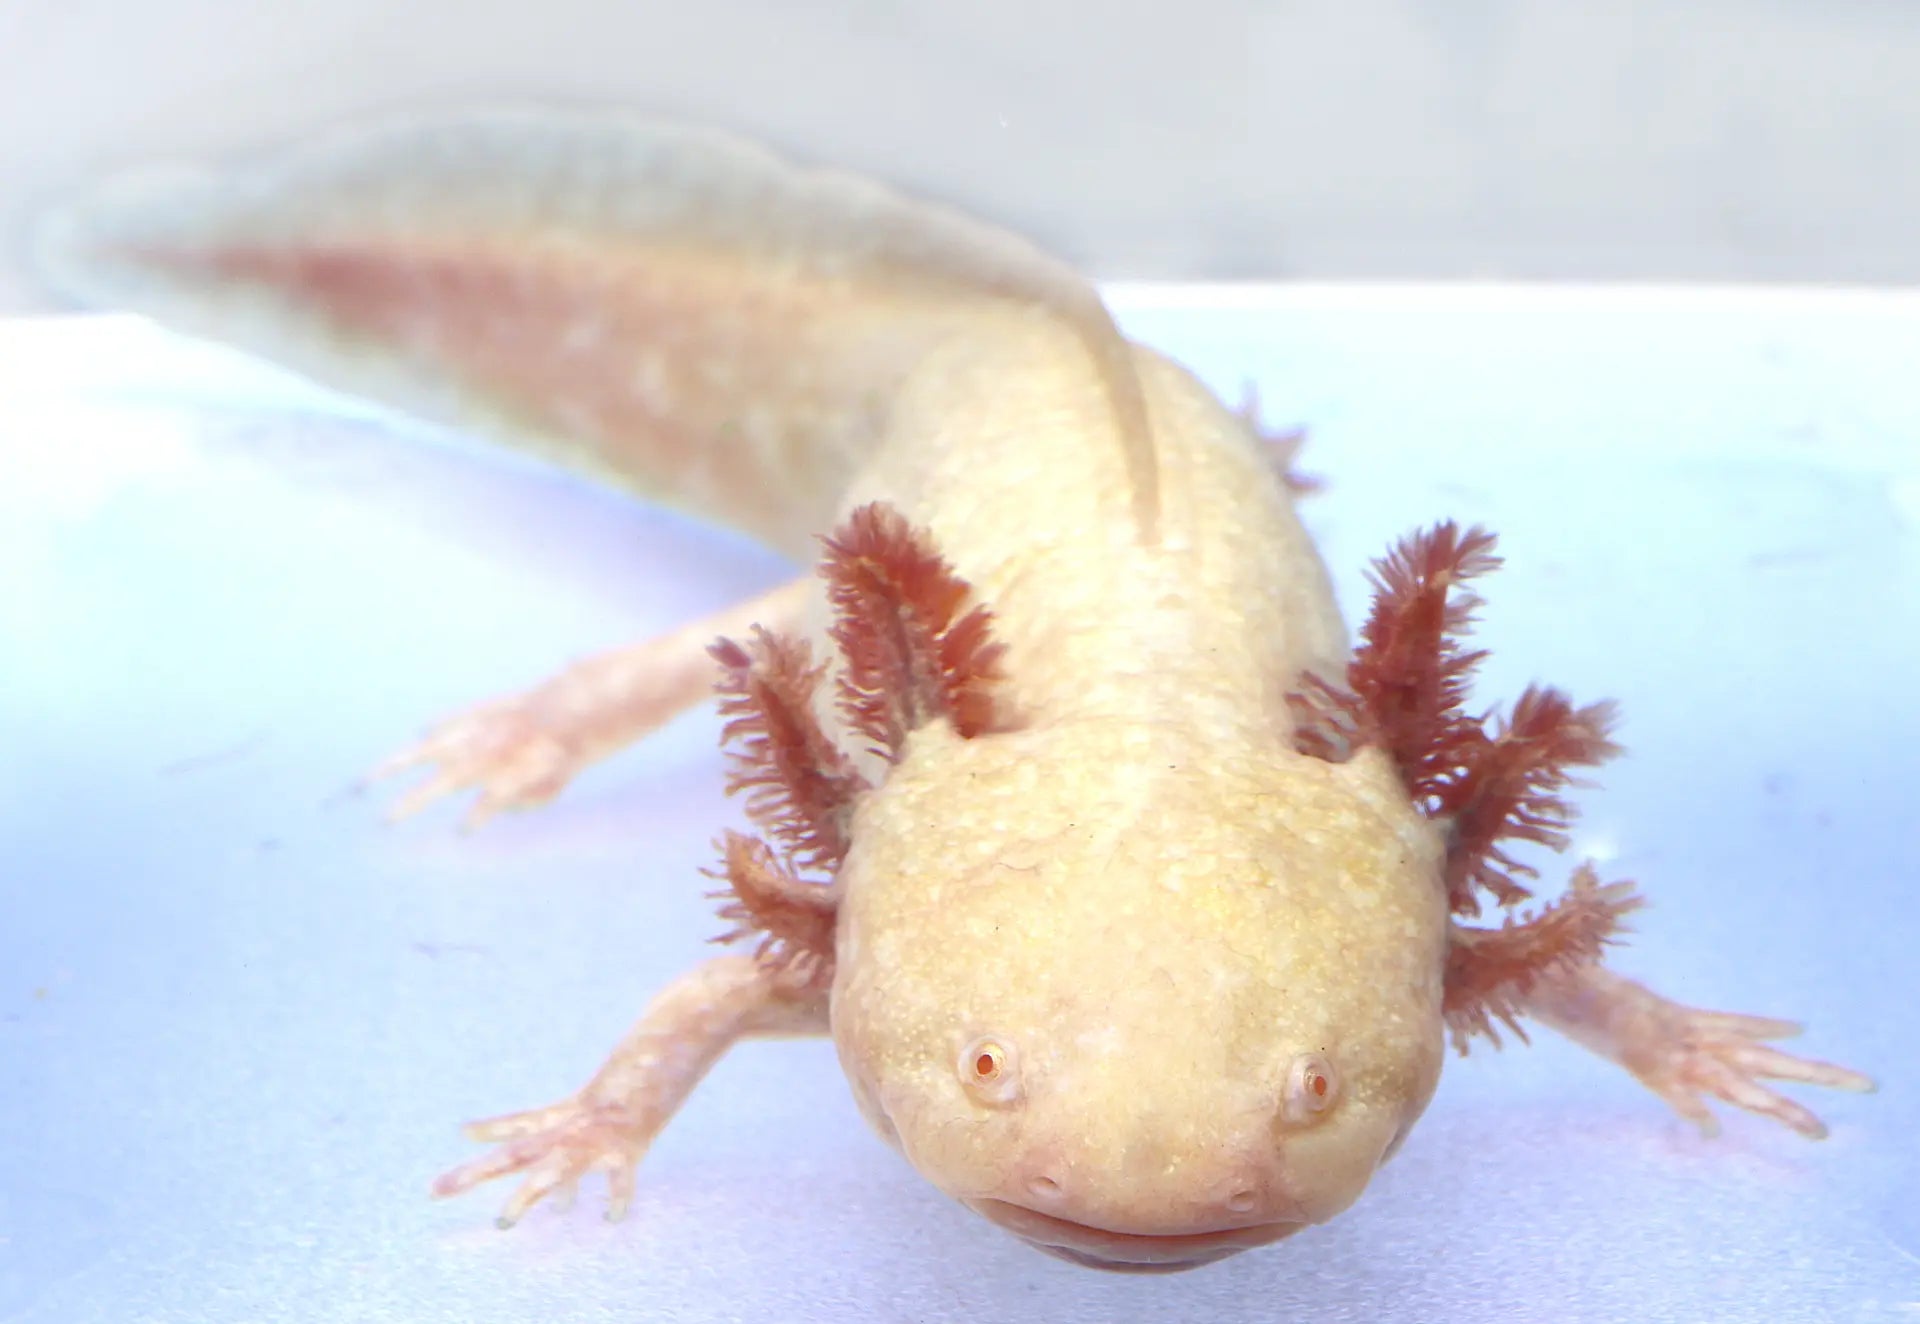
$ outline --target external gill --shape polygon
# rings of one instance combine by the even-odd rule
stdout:
[[[1462,643],[1481,600],[1463,585],[1500,565],[1492,533],[1447,521],[1404,539],[1373,567],[1374,602],[1342,685],[1309,675],[1291,701],[1299,720],[1294,742],[1301,752],[1337,761],[1366,746],[1382,747],[1392,757],[1411,802],[1446,831],[1445,887],[1455,915],[1478,916],[1483,893],[1508,912],[1531,898],[1537,870],[1509,855],[1505,845],[1525,841],[1564,851],[1575,812],[1562,794],[1574,781],[1571,770],[1598,765],[1620,751],[1609,737],[1615,714],[1610,702],[1577,707],[1560,690],[1530,686],[1503,718],[1466,711],[1472,677],[1485,654]],[[1446,978],[1446,1016],[1459,1047],[1475,1032],[1493,1037],[1496,1021],[1517,1029],[1514,1013],[1534,983],[1550,973],[1593,963],[1623,930],[1622,917],[1643,903],[1628,883],[1601,884],[1589,866],[1582,866],[1562,900],[1489,929],[1455,925]]]
[[[707,874],[725,883],[720,914],[735,926],[714,940],[725,944],[758,935],[755,957],[810,983],[831,981],[838,884],[833,877],[848,851],[852,807],[871,786],[821,724],[814,700],[828,668],[814,664],[807,641],[756,627],[745,644],[722,638],[709,651],[723,669],[718,688],[730,761],[728,794],[741,794],[761,837],[730,831],[721,838],[722,863]],[[1003,650],[991,637],[991,614],[981,605],[966,609],[973,592],[933,546],[929,536],[884,502],[857,508],[825,543],[820,572],[836,619],[829,635],[844,658],[834,701],[851,729],[889,762],[898,760],[908,732],[934,719],[947,720],[961,737],[972,738],[997,726],[993,693]]]

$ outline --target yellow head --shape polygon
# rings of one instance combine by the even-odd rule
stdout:
[[[1179,745],[1166,733],[1098,727],[961,741],[930,731],[861,810],[846,868],[832,1021],[842,1061],[866,1116],[936,1186],[1044,1250],[1099,1267],[1150,1271],[1190,1267],[1283,1237],[1346,1209],[1422,1111],[1436,1083],[1443,1049],[1439,1006],[1446,905],[1435,873],[1438,845],[1383,766],[1365,758],[1340,767],[1283,753],[1251,761]]]

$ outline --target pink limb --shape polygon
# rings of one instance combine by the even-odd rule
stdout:
[[[1874,1082],[1861,1073],[1825,1062],[1791,1055],[1763,1042],[1797,1034],[1801,1026],[1789,1021],[1696,1009],[1675,1003],[1594,963],[1554,972],[1536,981],[1524,1000],[1522,1011],[1626,1069],[1709,1136],[1718,1130],[1706,1101],[1711,1097],[1773,1119],[1814,1140],[1826,1136],[1827,1128],[1813,1112],[1758,1082],[1780,1080],[1859,1092],[1872,1091]]]
[[[718,671],[707,650],[715,634],[742,633],[759,623],[781,631],[798,625],[811,584],[798,578],[766,594],[647,641],[587,658],[530,691],[485,702],[442,723],[419,742],[384,761],[366,779],[373,782],[419,766],[436,765],[432,775],[398,799],[389,814],[394,820],[408,817],[449,795],[466,790],[480,791],[465,820],[468,827],[476,827],[502,810],[530,808],[554,798],[583,768],[639,739],[712,694]]]
[[[464,1130],[471,1140],[498,1146],[491,1152],[440,1175],[430,1188],[436,1197],[453,1196],[500,1177],[523,1173],[523,1182],[505,1204],[497,1221],[502,1228],[510,1227],[543,1197],[570,1200],[580,1178],[595,1169],[609,1173],[609,1220],[622,1218],[634,1195],[637,1166],[649,1146],[715,1062],[741,1038],[823,1034],[829,1030],[825,989],[744,954],[714,958],[681,976],[657,995],[594,1077],[575,1095],[554,1105],[471,1123]]]

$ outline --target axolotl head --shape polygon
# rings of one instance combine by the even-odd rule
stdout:
[[[1440,994],[1445,916],[1431,832],[1406,804],[1388,769],[1364,759],[1338,766],[1285,756],[1244,764],[1122,757],[1127,750],[1061,752],[1008,738],[948,744],[934,757],[907,760],[861,810],[845,870],[833,1007],[834,1036],[847,1074],[867,1119],[940,1189],[1037,1247],[1085,1265],[1142,1272],[1189,1268],[1289,1236],[1348,1208],[1420,1114],[1436,1085],[1442,1054]]]

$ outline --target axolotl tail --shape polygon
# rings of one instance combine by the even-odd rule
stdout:
[[[799,168],[731,136],[619,116],[494,110],[348,129],[230,168],[149,170],[111,182],[44,219],[35,237],[35,265],[56,290],[91,304],[131,309],[290,364],[319,380],[522,449],[805,555],[883,432],[892,393],[937,342],[985,332],[1010,303],[1050,310],[1079,331],[1110,390],[1136,493],[1136,515],[1150,538],[1157,509],[1154,451],[1130,352],[1091,285],[1020,238],[845,174]]]

